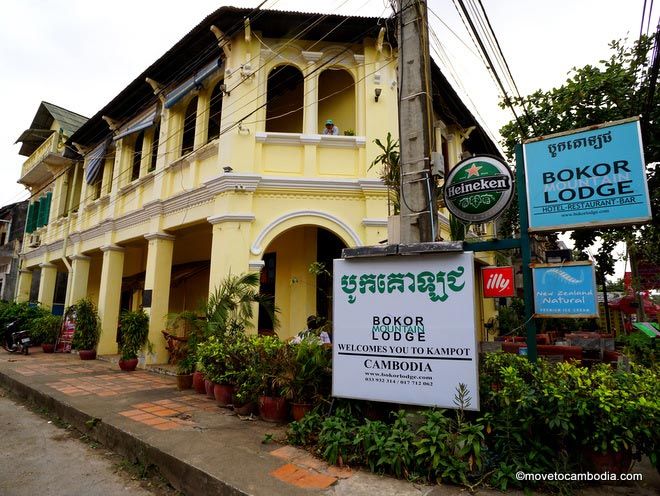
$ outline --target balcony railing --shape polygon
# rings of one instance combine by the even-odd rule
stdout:
[[[24,163],[22,167],[21,178],[25,177],[33,168],[39,164],[50,154],[57,154],[60,136],[58,132],[53,132],[30,156]]]

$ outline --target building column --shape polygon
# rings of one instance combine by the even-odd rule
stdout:
[[[71,256],[72,264],[72,269],[68,280],[67,291],[65,306],[68,307],[87,296],[87,291],[89,274],[91,258],[81,254]]]
[[[210,268],[209,293],[211,294],[221,285],[223,280],[230,274],[239,275],[248,271],[250,255],[251,224],[254,220],[254,216],[250,214],[226,214],[206,218],[208,222],[212,224],[213,229]]]
[[[33,277],[33,271],[26,269],[20,269],[17,287],[16,301],[20,303],[21,302],[29,302],[32,283]]]
[[[99,354],[116,354],[118,350],[116,339],[119,313],[125,249],[117,245],[112,244],[102,246],[103,258],[99,294],[98,309],[101,320],[101,335],[97,350]]]
[[[44,307],[48,309],[52,309],[57,273],[57,269],[56,265],[49,263],[43,263],[39,265],[41,269],[41,274],[38,295],[38,302]]]
[[[166,327],[166,319],[169,309],[170,284],[174,242],[175,237],[163,232],[156,232],[143,236],[149,241],[147,258],[143,302],[143,307],[150,317],[149,324],[149,340],[153,346],[153,355],[147,357],[147,363],[167,363],[168,354],[161,331]]]

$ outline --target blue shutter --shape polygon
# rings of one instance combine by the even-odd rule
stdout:
[[[102,173],[105,160],[105,156],[109,140],[106,140],[86,155],[87,162],[85,168],[85,179],[88,184],[94,184],[102,179]]]
[[[218,69],[223,65],[221,59],[218,59],[197,71],[193,77],[187,80],[169,93],[168,94],[163,107],[169,109],[182,99],[191,91],[202,86],[204,80],[214,73]]]
[[[126,127],[113,137],[113,140],[116,141],[126,136],[130,135],[148,128],[152,126],[156,120],[157,114],[157,110],[153,110],[153,111],[139,120]]]

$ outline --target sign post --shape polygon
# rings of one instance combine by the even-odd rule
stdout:
[[[334,260],[334,275],[333,396],[448,408],[455,408],[454,399],[459,384],[466,384],[471,400],[468,409],[479,410],[478,355],[475,315],[474,258],[471,252]]]
[[[536,232],[566,230],[579,228],[641,223],[651,219],[651,213],[639,123],[637,117],[528,140],[523,145],[524,159],[526,166],[526,184],[528,196],[529,231]]]
[[[598,318],[598,307],[596,283],[594,266],[591,262],[579,261],[556,264],[536,264],[533,268],[535,311],[535,317],[552,318]]]

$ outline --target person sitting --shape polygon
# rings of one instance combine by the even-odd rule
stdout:
[[[294,344],[297,344],[304,340],[310,339],[314,339],[318,340],[319,344],[330,345],[331,341],[330,335],[326,331],[322,329],[323,318],[312,315],[311,314],[307,319],[307,328],[299,332],[296,336],[292,338],[290,342]]]
[[[325,129],[324,127],[323,134],[326,135],[338,135],[339,131],[338,127],[334,124],[332,119],[328,119],[325,124]]]

